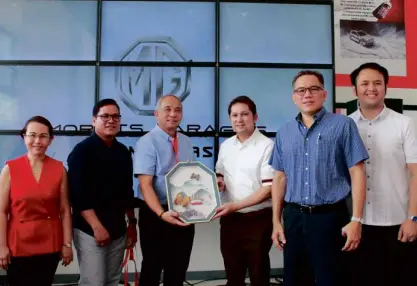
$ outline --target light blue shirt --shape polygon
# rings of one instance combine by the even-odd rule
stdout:
[[[134,154],[134,175],[153,175],[153,187],[159,199],[161,204],[167,204],[165,176],[176,164],[176,157],[173,148],[172,142],[173,138],[171,137],[157,125],[157,126],[137,141]],[[187,136],[178,132],[177,131],[178,141],[178,153],[180,161],[194,161],[194,153],[191,139]],[[143,196],[139,190],[138,197],[143,200]]]

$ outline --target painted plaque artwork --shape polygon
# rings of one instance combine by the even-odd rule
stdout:
[[[203,164],[199,162],[178,162],[166,176],[166,181],[167,197],[169,209],[178,212],[182,221],[188,223],[209,222],[214,215],[217,208],[220,207],[220,198],[215,173],[208,168]]]

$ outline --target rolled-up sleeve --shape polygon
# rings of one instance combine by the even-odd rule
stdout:
[[[85,210],[94,209],[94,197],[91,179],[89,177],[89,159],[87,151],[83,145],[77,144],[69,155],[67,160],[68,166],[68,179],[70,199],[72,207],[75,212],[81,212]]]
[[[154,146],[149,138],[150,137],[141,137],[137,142],[135,148],[133,167],[135,176],[142,175],[156,175],[156,151]]]
[[[274,174],[274,170],[269,163],[274,146],[273,142],[267,146],[263,155],[261,166],[261,178],[262,186],[268,186],[272,185],[272,182]]]
[[[274,145],[272,151],[272,153],[269,160],[269,165],[274,169],[277,171],[285,172],[284,171],[282,155],[281,141],[280,136],[280,132],[278,131],[275,138]]]

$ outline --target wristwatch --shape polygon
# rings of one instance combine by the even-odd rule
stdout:
[[[352,216],[351,219],[351,221],[355,221],[360,223],[363,224],[364,220],[361,218],[357,218],[359,217]]]
[[[417,216],[410,216],[409,219],[416,223],[417,223]]]
[[[70,248],[72,248],[72,244],[70,243],[66,243],[68,244],[63,244],[63,247]]]

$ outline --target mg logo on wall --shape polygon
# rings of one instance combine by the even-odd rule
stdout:
[[[191,76],[191,67],[143,66],[125,66],[116,68],[115,80],[117,89],[123,103],[135,114],[148,116],[153,114],[157,102],[163,95],[172,94],[176,96],[182,101],[190,94]],[[141,61],[152,62],[187,62],[186,58],[175,43],[169,36],[162,38],[154,38],[142,39],[136,42],[121,58],[121,62]]]

